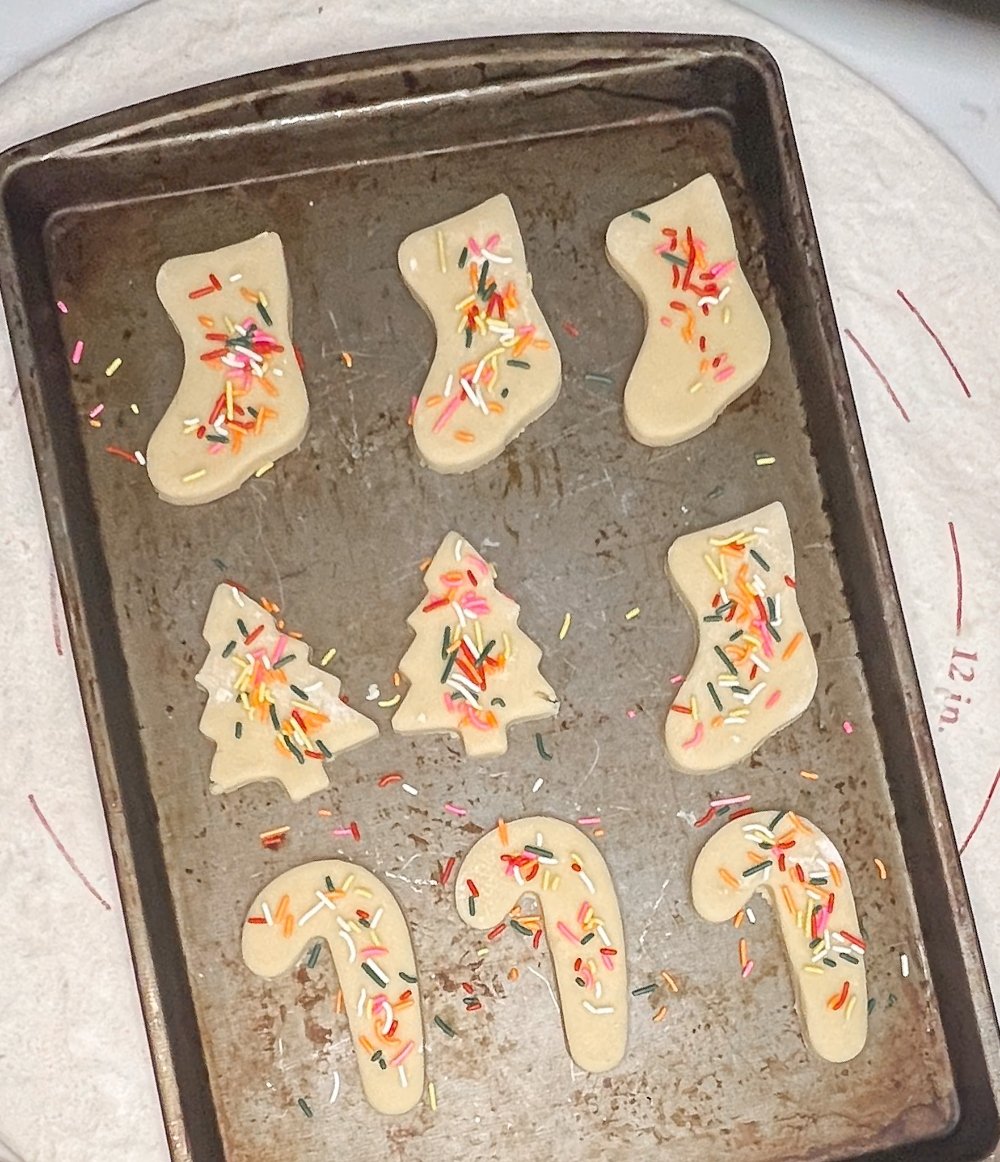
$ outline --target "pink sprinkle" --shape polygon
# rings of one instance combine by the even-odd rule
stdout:
[[[360,956],[363,960],[383,956],[388,954],[388,949],[381,946],[369,946],[359,951]]]
[[[744,966],[741,972],[741,976],[744,980],[750,975],[754,967],[754,961],[750,958]]]
[[[500,234],[494,233],[487,238],[484,249],[492,251],[500,242]]]
[[[481,250],[475,239],[470,237],[468,240],[468,249],[473,256],[478,257],[481,255]]]
[[[711,801],[710,806],[715,807],[719,807],[738,804],[746,802],[752,798],[751,794],[740,795]]]
[[[412,417],[416,411],[418,403],[418,396],[412,394],[410,402],[410,416]]]
[[[578,825],[583,826],[599,826],[601,822],[601,817],[586,817],[578,819]]]
[[[444,803],[444,809],[455,816],[462,817],[467,815],[468,811],[450,802]]]
[[[704,725],[700,721],[696,726],[694,733],[691,738],[682,743],[682,749],[688,749],[700,744],[704,735]]]
[[[352,835],[352,831],[350,827],[340,827],[332,830],[331,834],[335,837],[343,837]]]
[[[56,304],[59,311],[64,314],[68,314],[68,309],[64,301],[58,300]]]
[[[722,275],[729,273],[736,265],[735,260],[731,260],[726,262],[718,263],[711,267],[708,273],[712,278],[716,278]]]
[[[389,1063],[392,1066],[397,1066],[402,1064],[414,1049],[414,1043],[411,1039],[404,1047]]]
[[[771,709],[777,702],[781,695],[781,691],[779,690],[773,692],[767,699],[765,703],[765,709]]]
[[[601,953],[602,962],[607,970],[613,971],[614,967],[614,962],[612,957],[605,953]]]
[[[581,904],[577,914],[577,922],[582,925],[586,918],[590,905],[588,901],[584,900]]]
[[[627,717],[631,720],[631,719],[635,719],[637,715],[637,711],[634,709],[628,709],[626,712]]]
[[[100,403],[89,412],[89,416],[91,419],[95,418],[102,413],[105,407],[104,403]]]
[[[680,674],[676,674],[670,678],[670,684],[675,685],[682,683],[684,680],[684,675]]]
[[[78,339],[73,349],[71,357],[71,361],[73,365],[78,365],[82,358],[84,350],[84,342],[82,339]]]
[[[578,943],[578,939],[562,920],[557,923],[557,930],[568,940],[573,943]]]
[[[660,324],[668,328],[673,326],[673,320],[668,317],[664,316],[660,318]]]
[[[722,382],[731,377],[735,372],[735,368],[732,364],[721,369],[715,374],[714,379],[717,382]]]
[[[843,730],[845,734],[849,735],[853,734],[854,728],[851,722],[846,719],[843,723]]]

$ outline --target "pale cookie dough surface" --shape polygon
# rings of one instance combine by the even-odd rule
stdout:
[[[604,858],[590,839],[574,825],[541,815],[503,823],[477,841],[461,865],[456,883],[456,907],[467,924],[476,929],[492,929],[504,922],[523,896],[532,895],[538,900],[545,937],[552,954],[567,1045],[575,1064],[591,1073],[613,1069],[624,1056],[628,1033],[627,974],[622,923],[617,894]],[[537,931],[538,917],[518,913],[517,922],[522,930]]]
[[[216,744],[210,775],[212,793],[218,794],[256,782],[280,782],[294,802],[330,785],[323,763],[338,753],[376,737],[378,725],[340,701],[340,679],[310,664],[308,645],[278,628],[274,616],[236,587],[223,582],[215,589],[203,631],[210,652],[195,681],[209,694],[199,729]]]
[[[468,755],[484,757],[504,754],[507,749],[507,727],[515,723],[554,717],[560,708],[554,692],[540,673],[541,650],[518,626],[520,607],[495,587],[495,570],[456,532],[448,533],[423,576],[428,594],[407,620],[416,637],[399,664],[399,671],[411,684],[391,722],[398,733],[450,733],[459,735]]]
[[[179,505],[203,504],[237,490],[246,480],[300,445],[308,426],[308,395],[292,346],[290,292],[282,245],[277,233],[262,233],[254,238],[210,252],[174,258],[161,267],[156,282],[157,294],[184,343],[184,368],[179,388],[150,439],[146,454],[148,476],[162,499]]]
[[[552,334],[534,297],[522,240],[510,200],[502,193],[457,216],[411,234],[401,244],[398,254],[399,268],[408,287],[433,320],[437,335],[436,352],[411,419],[419,455],[433,469],[442,473],[466,472],[489,462],[557,400],[561,380],[561,361]]]
[[[678,769],[694,773],[712,773],[744,760],[767,738],[799,717],[813,700],[817,681],[816,657],[796,599],[793,546],[784,505],[776,502],[734,520],[678,538],[668,550],[667,572],[695,620],[698,637],[697,652],[666,716],[665,738],[669,758]]]
[[[771,346],[767,324],[739,263],[731,221],[715,179],[707,173],[675,193],[613,219],[607,231],[606,248],[612,266],[643,301],[646,318],[646,334],[624,390],[624,416],[630,432],[638,442],[651,446],[672,445],[693,437],[710,426],[726,406],[754,384],[765,367]]]
[[[332,954],[366,1097],[373,1108],[384,1114],[401,1114],[413,1108],[421,1099],[424,1082],[424,1037],[414,955],[407,923],[395,898],[379,878],[358,865],[338,860],[322,860],[300,865],[274,879],[254,900],[243,928],[242,949],[245,965],[256,975],[272,979],[288,971],[319,941],[325,942]]]
[[[756,811],[727,823],[709,839],[696,860],[692,875],[693,906],[704,919],[715,922],[731,921],[757,891],[770,897],[779,923],[806,1040],[820,1057],[832,1062],[845,1062],[857,1056],[865,1045],[868,1023],[865,962],[866,946],[862,938],[853,892],[840,854],[827,836],[810,822],[790,812]],[[755,1019],[748,1000],[747,1022]]]

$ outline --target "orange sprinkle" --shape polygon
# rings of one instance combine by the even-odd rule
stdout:
[[[819,775],[811,771],[801,770],[800,773],[801,777],[811,781],[815,781],[819,779]]]
[[[845,981],[839,994],[831,995],[827,1002],[827,1007],[834,1011],[838,1011],[843,1007],[847,1000],[850,989],[850,981]]]
[[[782,654],[782,660],[786,661],[791,658],[800,645],[804,635],[799,631],[791,640],[785,649]]]
[[[475,437],[473,433],[463,429],[455,432],[454,437],[457,441],[465,443],[470,443],[475,441]]]
[[[204,327],[214,327],[215,325],[214,319],[210,316],[206,315],[202,315],[198,316],[199,323]]]
[[[667,1014],[667,1009],[665,1005],[661,1005],[652,1018],[653,1022],[659,1023],[663,1021]]]
[[[344,997],[342,989],[338,989],[335,1002],[335,1012],[338,1014],[342,1013],[344,1009]]]
[[[295,928],[295,917],[290,914],[285,916],[283,923],[283,936],[287,939],[291,937]]]
[[[873,861],[878,872],[879,878],[884,881],[887,877],[887,871],[883,861],[879,858],[875,858]]]
[[[364,1051],[370,1055],[374,1052],[374,1048],[371,1042],[366,1036],[363,1035],[359,1037],[359,1044]]]
[[[259,296],[245,287],[241,287],[240,292],[243,298],[255,304],[259,303]]]
[[[290,903],[290,896],[286,894],[282,896],[275,913],[274,919],[279,923],[286,917]]]
[[[679,991],[677,984],[671,974],[664,970],[662,970],[660,974],[661,978],[674,994]]]
[[[353,358],[350,352],[344,351],[340,354],[340,358],[344,365],[349,369],[353,367]]]
[[[504,848],[509,847],[509,837],[506,822],[501,818],[500,818],[497,825],[498,833],[501,844]]]
[[[746,938],[741,938],[739,942],[739,959],[741,969],[746,967],[748,959],[748,948]]]
[[[784,902],[790,913],[790,914],[795,915],[796,909],[793,897],[787,885],[782,885],[782,894]]]
[[[733,918],[733,927],[738,928],[742,925],[744,918],[744,912],[741,908]]]
[[[333,812],[328,809],[322,808],[316,813],[321,817],[331,817]]]
[[[507,979],[510,981],[515,982],[519,979],[519,969],[515,966],[510,969],[507,975]]]
[[[720,868],[719,871],[720,876],[725,883],[734,890],[739,889],[740,885],[738,880],[725,868]]]
[[[487,405],[489,411],[493,414],[502,414],[505,409],[501,404],[495,401],[489,401]]]
[[[838,888],[842,885],[842,877],[839,869],[835,863],[830,863],[830,868],[831,878],[835,887]]]
[[[442,395],[436,394],[436,395],[429,396],[425,402],[425,407],[431,408],[439,405],[443,402],[444,398]]]

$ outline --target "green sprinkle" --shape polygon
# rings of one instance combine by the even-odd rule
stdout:
[[[722,614],[714,613],[710,615],[703,616],[703,622],[721,622],[723,619]]]
[[[574,978],[576,984],[581,987],[585,987],[585,982],[582,977],[578,976]]]
[[[773,832],[780,821],[784,818],[787,813],[787,810],[779,811],[770,822],[768,826],[769,830]]]
[[[237,618],[237,626],[240,631],[242,637],[247,637],[249,632],[245,623],[241,618]]]
[[[750,549],[749,552],[750,556],[754,558],[763,569],[768,572],[770,571],[770,567],[767,561],[754,549]]]
[[[387,1064],[384,1057],[380,1057],[378,1061],[380,1067],[384,1072],[387,1068]]]
[[[206,435],[205,438],[208,442],[224,444],[230,443],[228,437],[219,434],[211,433]]]
[[[491,706],[498,705],[502,707],[506,707],[506,703],[504,699],[500,697],[496,697],[491,700]]]
[[[486,285],[486,280],[489,269],[489,261],[488,259],[484,261],[480,271],[477,290],[477,294],[482,298]]]
[[[286,654],[277,661],[271,664],[273,669],[279,669],[295,660],[296,655],[292,654]]]
[[[533,934],[530,929],[524,926],[514,919],[510,919],[510,924],[513,929],[522,935],[529,936]]]
[[[596,936],[596,932],[590,932],[581,938],[580,943],[584,945],[591,941]]]
[[[295,694],[300,700],[307,701],[309,700],[307,693],[299,687],[291,683],[289,685],[291,692]]]
[[[478,668],[482,665],[489,654],[496,644],[496,639],[493,639],[486,645],[479,656],[474,663],[474,667]]]
[[[235,725],[235,735],[236,739],[240,739],[242,737],[243,729],[243,723],[238,721]]]
[[[719,645],[714,647],[715,651],[718,655],[731,674],[735,676],[738,672],[736,668],[727,654]]]
[[[823,938],[821,937],[817,937],[809,942],[809,948],[812,949],[824,943]]]
[[[501,398],[507,398],[509,394],[509,388],[505,387],[501,391]]]
[[[440,680],[442,684],[447,682],[452,669],[456,662],[458,650],[456,650],[449,655]]]
[[[665,251],[660,253],[662,258],[678,266],[686,267],[688,264],[686,259]]]
[[[776,614],[776,606],[773,596],[768,596],[767,598],[768,620],[772,622]]]
[[[551,859],[555,858],[553,852],[547,849],[531,845],[524,845],[523,850],[537,857]]]
[[[731,692],[735,694],[749,695],[750,691],[745,687],[741,685],[738,685],[730,687]]]
[[[768,630],[771,635],[777,643],[782,641],[781,637],[774,625],[769,622],[768,625]]]
[[[742,877],[746,878],[759,872],[764,870],[766,868],[772,866],[773,862],[772,860],[766,860],[747,869],[742,873]]]
[[[335,886],[333,881],[330,876],[326,876],[325,879],[327,890],[331,892],[335,890]]]
[[[508,366],[524,369],[530,369],[530,363],[526,361],[518,359],[509,359],[506,361]]]
[[[410,984],[417,984],[417,978],[415,975],[411,975],[404,972],[400,971],[399,975],[401,979]]]
[[[449,1037],[455,1037],[455,1032],[441,1017],[436,1015],[434,1018],[434,1023],[441,1029],[443,1033]]]
[[[708,690],[717,708],[721,712],[723,709],[723,705],[713,684],[710,681],[707,685]]]
[[[707,494],[706,499],[712,500],[721,496],[724,491],[724,486],[718,485]]]
[[[292,741],[287,734],[282,736],[286,744],[301,765],[305,765],[305,757]]]
[[[867,1011],[869,1015],[872,1013],[876,1005],[876,1001],[874,997],[869,998],[867,1005]]]
[[[721,605],[717,608],[716,612],[723,615],[729,612],[734,606],[734,602],[731,600]]]
[[[470,916],[475,916],[476,909],[475,902],[475,898],[470,895],[468,899],[468,909]]]
[[[386,983],[387,983],[384,977],[376,972],[367,960],[362,962],[362,968],[370,977],[374,981],[381,987],[385,987]]]
[[[658,986],[656,983],[652,983],[633,989],[632,992],[632,996],[640,996],[648,994],[656,990]]]
[[[273,321],[263,303],[258,301],[257,307],[262,319],[266,326],[273,326]]]
[[[886,1003],[887,1007],[893,1007],[897,1002],[897,996],[893,993],[889,993]]]
[[[859,958],[849,953],[844,952],[840,952],[839,955],[841,959],[853,964],[857,964],[860,963]]]
[[[602,374],[594,373],[587,373],[583,376],[585,381],[598,383],[604,386],[613,386],[613,379],[610,377]]]
[[[458,268],[463,269],[467,261],[469,253],[468,247],[463,247],[458,260]]]
[[[251,406],[248,406],[247,410],[250,415],[254,418],[256,418],[258,414],[258,409]]]
[[[836,967],[836,961],[828,957],[823,957],[822,963],[828,967]]]
[[[733,641],[737,640],[740,636],[742,636],[744,631],[741,629],[739,629],[729,636],[729,640]]]
[[[237,646],[237,642],[234,640],[228,643],[222,652],[222,657],[227,658],[231,655]]]
[[[539,754],[542,759],[548,761],[552,760],[552,755],[546,751],[541,733],[536,733],[536,746]]]
[[[371,1055],[370,1059],[372,1062],[376,1062],[380,1060],[383,1056],[383,1052],[380,1048]]]
[[[316,739],[316,745],[325,758],[332,758],[333,755],[326,745],[321,739]]]
[[[465,331],[465,344],[466,348],[470,348],[472,344],[472,340],[473,336],[471,328]]]
[[[492,297],[492,295],[497,291],[497,285],[495,281],[492,281],[485,289],[481,297],[485,301]]]
[[[219,558],[213,556],[212,561],[221,571],[226,572],[226,567],[223,561]]]
[[[299,1098],[297,1102],[298,1105],[307,1118],[312,1118],[314,1114],[305,1098]]]
[[[446,660],[448,656],[448,652],[451,641],[451,629],[450,625],[446,625],[444,629],[441,654],[442,660]]]
[[[276,731],[281,729],[281,725],[277,713],[275,705],[272,702],[269,707],[270,716],[273,726]]]
[[[640,210],[634,210],[630,212],[632,217],[648,223],[651,221],[650,216]]]
[[[307,968],[312,969],[314,968],[319,957],[322,947],[321,943],[317,943],[311,948],[307,962]]]

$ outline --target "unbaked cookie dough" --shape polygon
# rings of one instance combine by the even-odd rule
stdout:
[[[210,252],[174,258],[161,267],[156,282],[157,294],[184,343],[184,369],[178,390],[153,433],[145,455],[149,477],[162,500],[181,505],[207,503],[236,490],[250,477],[263,474],[281,457],[299,446],[307,429],[309,406],[305,385],[294,352],[290,330],[291,300],[282,245],[277,233],[262,233],[254,238]]]
[[[509,199],[502,193],[459,215],[409,235],[399,247],[398,266],[410,290],[431,317],[437,332],[436,353],[411,418],[420,458],[439,473],[459,473],[474,469],[493,459],[530,424],[550,408],[558,396],[561,379],[560,356],[548,326],[535,299],[518,225]]]
[[[195,681],[209,694],[199,729],[217,745],[210,772],[211,792],[219,794],[256,782],[272,780],[281,783],[294,802],[330,785],[323,763],[339,753],[377,736],[378,726],[340,700],[340,679],[308,663],[309,646],[276,624],[273,604],[265,609],[233,584],[223,583],[215,589],[203,631],[210,652]]]
[[[321,860],[298,866],[275,878],[254,900],[243,928],[242,949],[245,965],[259,977],[274,978],[289,970],[316,940],[325,941],[333,957],[367,1101],[381,1114],[401,1114],[413,1108],[421,1099],[424,1082],[424,1040],[418,983],[410,934],[399,905],[382,880],[360,866],[339,860]]]
[[[694,907],[704,919],[715,922],[731,921],[757,891],[769,895],[776,911],[794,985],[796,1004],[807,1041],[819,1056],[831,1062],[845,1062],[857,1056],[866,1044],[868,1018],[865,962],[866,944],[861,935],[854,897],[841,855],[827,836],[807,820],[788,811],[756,811],[730,821],[710,838],[697,859],[691,876]]]
[[[707,173],[671,195],[615,218],[607,229],[606,248],[612,266],[643,301],[646,318],[646,334],[625,388],[624,411],[627,428],[638,442],[652,446],[672,445],[693,437],[710,426],[721,412],[759,379],[769,356],[770,336],[767,324],[740,265],[731,223],[715,178]]]
[[[665,735],[668,755],[678,769],[694,773],[713,773],[746,759],[764,740],[799,717],[813,700],[817,681],[816,657],[796,599],[793,546],[784,505],[776,502],[736,519],[677,539],[668,550],[667,571],[696,622],[699,637],[696,655],[667,713]]]
[[[459,735],[468,755],[480,757],[503,755],[507,749],[507,727],[514,723],[548,718],[558,714],[559,704],[551,687],[540,674],[541,649],[518,627],[519,606],[495,587],[495,570],[456,532],[448,533],[423,576],[429,595],[407,619],[416,637],[399,664],[399,671],[411,684],[392,720],[392,727],[401,734],[446,733]]]
[[[467,924],[475,929],[492,929],[502,924],[524,895],[536,896],[546,937],[552,953],[566,1039],[571,1057],[581,1069],[594,1073],[613,1069],[624,1056],[628,1030],[627,977],[622,923],[617,895],[604,858],[590,839],[574,825],[549,817],[530,817],[504,823],[478,840],[463,862],[456,883],[456,907]],[[534,919],[520,914],[516,925],[522,933],[539,930],[528,923]]]

